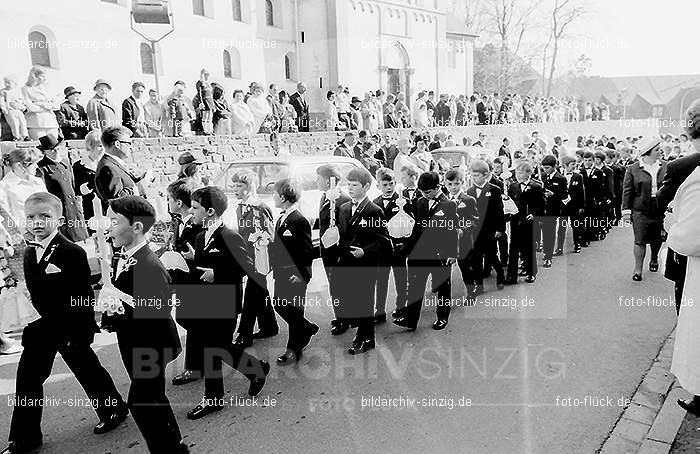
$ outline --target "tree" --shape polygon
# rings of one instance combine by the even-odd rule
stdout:
[[[513,57],[518,55],[532,17],[543,0],[485,0],[483,13],[486,24],[486,30],[497,38],[500,44],[499,57],[499,76],[498,81],[499,91],[506,92],[512,87]]]
[[[554,5],[551,14],[550,42],[552,43],[553,48],[549,72],[549,79],[547,85],[546,96],[549,97],[551,92],[553,79],[556,68],[559,46],[562,40],[566,38],[567,31],[572,24],[588,13],[581,4],[583,0],[554,0]],[[546,49],[545,51],[545,59],[546,57]]]

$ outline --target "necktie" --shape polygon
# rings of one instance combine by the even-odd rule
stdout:
[[[352,215],[354,215],[358,207],[359,203],[354,201],[352,203]]]

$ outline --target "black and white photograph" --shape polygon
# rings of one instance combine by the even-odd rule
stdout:
[[[694,52],[699,0],[140,0],[0,0],[0,454],[227,454],[231,453],[338,454],[700,454],[700,62]]]

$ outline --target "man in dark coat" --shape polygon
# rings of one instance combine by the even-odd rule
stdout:
[[[72,167],[64,162],[62,154],[64,148],[60,146],[63,140],[51,135],[40,137],[38,148],[44,152],[44,156],[38,163],[38,174],[44,181],[48,191],[58,197],[63,205],[64,224],[59,229],[64,235],[73,241],[82,241],[88,237],[87,229],[82,209],[82,202],[76,195],[74,189],[74,179]]]
[[[102,133],[102,143],[105,153],[97,165],[95,176],[95,185],[96,193],[102,202],[103,210],[107,208],[109,201],[127,195],[145,195],[138,179],[128,170],[125,161],[131,154],[131,144],[130,131],[122,127],[108,127]]]
[[[83,106],[78,103],[81,92],[74,87],[70,86],[64,90],[66,101],[61,104],[60,109],[56,112],[57,120],[64,138],[67,140],[79,140],[84,139],[88,131],[88,119],[87,114]]]
[[[298,127],[299,132],[309,132],[309,107],[305,95],[304,95],[307,89],[305,84],[301,83],[297,83],[297,91],[290,96],[290,103],[297,113],[296,123]]]
[[[348,157],[360,160],[363,154],[362,148],[356,144],[356,138],[355,133],[349,131],[345,133],[344,141],[340,142],[334,151],[334,156],[341,156]]]
[[[17,371],[15,402],[10,426],[9,445],[2,453],[14,454],[31,452],[42,444],[41,419],[43,405],[37,405],[43,398],[43,384],[50,375],[56,354],[59,353],[89,397],[100,420],[93,432],[100,434],[105,433],[117,427],[128,416],[128,410],[109,375],[90,346],[99,330],[95,322],[93,307],[94,295],[90,285],[90,270],[85,251],[64,237],[56,228],[63,211],[60,200],[52,194],[41,192],[30,196],[25,203],[25,211],[30,232],[35,240],[24,252],[24,270],[32,304],[41,317],[27,325],[22,336],[23,349]]]
[[[145,112],[140,100],[145,90],[145,85],[141,82],[136,82],[132,84],[132,95],[125,99],[122,104],[122,125],[131,131],[134,138],[147,137],[145,122]]]

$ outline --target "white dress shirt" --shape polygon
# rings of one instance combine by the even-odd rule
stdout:
[[[31,195],[37,192],[46,192],[47,190],[43,180],[34,176],[30,176],[26,179],[19,177],[11,170],[0,182],[0,205],[9,213],[12,218],[12,222],[22,231],[26,230],[25,222],[24,205],[27,198]]]
[[[43,240],[39,241],[37,246],[35,246],[37,263],[39,263],[45,254],[50,243],[51,243],[58,233],[58,230],[56,230]]]

